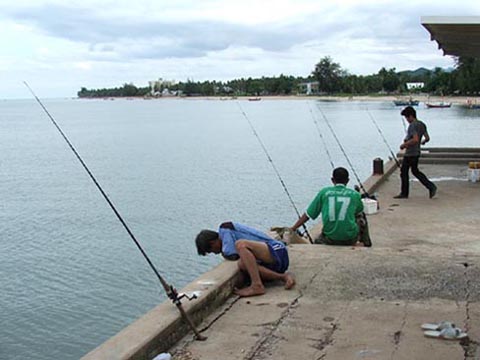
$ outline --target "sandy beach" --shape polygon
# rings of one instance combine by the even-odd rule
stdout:
[[[400,99],[409,99],[409,96],[395,96],[391,95],[371,96],[317,96],[296,95],[292,96],[262,96],[261,100],[310,100],[333,101],[392,101]],[[433,103],[438,102],[450,102],[453,104],[463,105],[470,101],[473,103],[480,103],[480,97],[472,97],[460,96],[456,97],[452,96],[431,96],[425,94],[411,95],[412,100],[417,100],[424,103],[429,102]],[[238,99],[248,99],[248,97],[238,97]]]
[[[234,97],[228,96],[203,96],[181,97],[172,96],[153,98],[149,98],[147,99],[163,100],[172,99],[199,100],[242,100],[246,101],[255,98],[262,100],[309,100],[332,101],[377,101],[381,102],[399,100],[408,100],[410,97],[414,100],[418,100],[422,103],[428,103],[445,102],[460,105],[466,105],[468,101],[473,104],[480,104],[480,96],[431,96],[427,94],[420,94],[416,95],[402,95],[398,96],[392,95],[381,95],[375,96],[371,95],[353,96],[334,96],[324,95],[320,96],[312,95],[289,95],[261,96],[257,97],[247,96],[238,96]]]

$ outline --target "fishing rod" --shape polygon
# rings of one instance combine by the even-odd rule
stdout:
[[[326,152],[330,162],[332,169],[336,169],[335,168],[332,158],[325,140],[321,131],[317,120],[315,114],[314,116],[313,110],[311,107],[310,102],[307,102],[309,107],[309,110],[318,133],[324,146],[324,148]]]
[[[237,102],[241,112],[249,124],[251,129],[261,146],[267,158],[275,172],[286,194],[298,217],[298,218],[302,218],[301,217],[300,213],[293,200],[278,170],[275,165],[264,144],[254,127],[252,123],[244,111],[242,107],[238,101]],[[306,235],[311,243],[313,244],[313,240],[308,231],[304,223],[302,226]]]
[[[321,114],[330,130],[338,145],[346,159],[355,176],[358,183],[360,187],[364,193],[366,197],[370,197],[370,196],[364,187],[357,173],[343,147],[336,134],[329,121],[322,110],[320,106],[317,106]]]
[[[184,297],[191,300],[197,297],[195,294],[190,297],[185,294],[178,294],[177,290],[171,285],[168,284],[160,274],[126,223],[95,177],[65,134],[50,113],[25,80],[24,82],[25,86],[27,87],[49,118],[68,145],[87,173],[110,207],[141,253],[157,277],[164,289],[167,295],[177,307],[182,317],[187,323],[194,333],[197,340],[205,340],[208,338],[202,335],[201,335],[183,308],[180,300]]]
[[[374,124],[377,130],[381,136],[385,144],[389,150],[391,155],[395,162],[398,167],[400,168],[401,166],[397,158],[392,149],[388,143],[382,131],[378,125],[376,121],[370,112],[368,108],[366,108],[366,112],[367,112],[370,118]]]
[[[401,120],[404,130],[405,134],[407,134],[407,129],[403,116],[401,116]]]

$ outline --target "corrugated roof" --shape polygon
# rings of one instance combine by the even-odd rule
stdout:
[[[480,16],[463,16],[459,17],[441,16],[428,16],[420,18],[422,25],[428,30],[431,35],[431,39],[437,42],[439,46],[443,51],[444,55],[463,56],[475,57],[480,58]]]

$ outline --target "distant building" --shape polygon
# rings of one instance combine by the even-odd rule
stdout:
[[[425,85],[424,82],[407,82],[406,85],[407,90],[411,90],[422,89],[424,86]]]
[[[161,96],[164,97],[168,97],[177,96],[179,95],[179,91],[171,91],[167,88],[164,88],[161,93]]]
[[[176,82],[173,80],[164,80],[161,78],[157,79],[159,80],[150,81],[148,82],[151,90],[150,89],[150,94],[153,96],[162,96],[163,93],[166,88],[168,93],[168,88],[174,86],[172,85],[176,85]]]
[[[318,93],[319,87],[319,82],[317,81],[313,81],[311,82],[300,83],[299,86],[298,84],[300,93],[307,94],[305,95],[310,95],[314,93]]]

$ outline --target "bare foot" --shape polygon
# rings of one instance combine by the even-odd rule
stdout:
[[[265,293],[265,289],[263,285],[259,286],[253,285],[249,286],[249,287],[241,289],[235,289],[233,292],[241,297],[246,297],[262,295]]]
[[[291,273],[286,273],[285,276],[285,289],[289,290],[290,289],[294,286],[296,282],[295,279]]]

